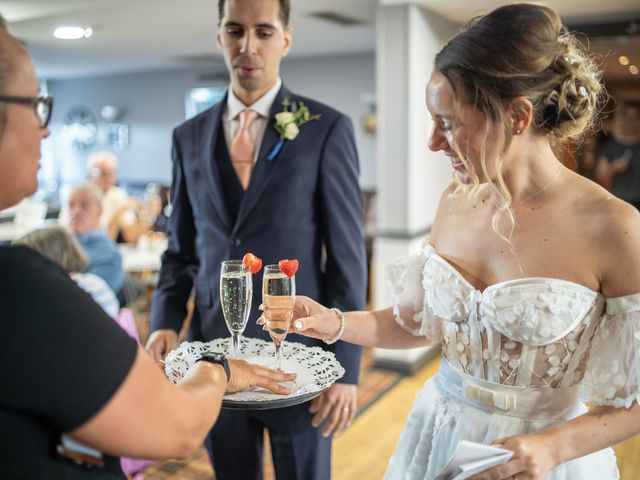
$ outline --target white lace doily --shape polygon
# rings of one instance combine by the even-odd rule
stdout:
[[[297,379],[283,384],[293,392],[285,396],[272,393],[260,388],[252,389],[225,395],[224,400],[228,402],[268,402],[277,400],[290,399],[323,391],[344,375],[344,369],[337,360],[332,352],[326,351],[319,347],[309,347],[300,343],[285,341],[282,348],[282,367],[285,372],[297,374]],[[171,382],[175,383],[180,380],[195,361],[204,352],[210,351],[219,352],[228,352],[230,338],[220,338],[207,342],[185,342],[169,353],[165,360],[165,372]],[[274,369],[275,364],[273,343],[261,339],[241,337],[240,359]]]

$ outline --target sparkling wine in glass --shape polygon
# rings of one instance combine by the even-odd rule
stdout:
[[[251,309],[252,289],[252,276],[249,270],[242,265],[242,261],[238,260],[222,261],[220,281],[220,294],[221,304],[226,324],[232,336],[229,352],[231,358],[238,358],[240,350],[240,338],[245,329]]]
[[[275,349],[276,370],[282,370],[282,366],[281,353],[282,345],[287,334],[292,321],[295,298],[295,276],[288,276],[280,270],[279,265],[269,265],[265,267],[263,278],[263,303],[267,329],[274,343]]]

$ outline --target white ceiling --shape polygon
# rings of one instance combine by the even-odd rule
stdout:
[[[7,19],[11,32],[25,42],[35,58],[39,75],[48,78],[76,77],[130,71],[210,65],[221,60],[215,47],[215,36],[217,17],[217,0],[32,0],[0,1],[0,12]],[[406,3],[406,0],[293,0],[291,24],[294,30],[294,45],[292,56],[334,55],[374,50],[376,4]],[[640,12],[639,0],[550,0],[545,3],[557,8],[564,19],[579,19],[591,22],[612,17],[623,18],[633,12],[637,16]],[[425,7],[458,23],[462,23],[473,16],[509,2],[490,0],[415,0]],[[77,24],[94,27],[93,37],[79,41],[66,41],[52,38],[54,28],[64,24]],[[361,25],[346,27],[308,16],[318,11],[332,11],[363,21]],[[604,45],[604,51],[610,51],[611,47]]]

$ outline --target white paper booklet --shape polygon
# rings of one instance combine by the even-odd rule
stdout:
[[[468,478],[473,475],[493,467],[506,463],[513,455],[512,451],[492,446],[461,440],[452,456],[443,470],[434,480],[463,480]]]

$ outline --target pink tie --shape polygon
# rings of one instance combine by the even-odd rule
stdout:
[[[249,183],[253,164],[255,148],[255,142],[251,132],[251,126],[258,114],[251,110],[244,110],[239,113],[239,126],[231,143],[230,152],[231,160],[243,190],[247,190]]]

